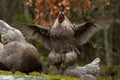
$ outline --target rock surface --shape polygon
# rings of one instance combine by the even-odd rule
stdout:
[[[29,76],[24,76],[22,77],[18,76],[6,75],[0,75],[0,80],[50,80],[46,78],[35,77]]]
[[[64,71],[64,75],[71,76],[79,78],[82,78],[86,80],[97,80],[97,76],[99,75],[100,71],[99,62],[100,64],[100,59],[98,58],[94,59],[96,60],[92,60],[94,61],[82,67],[77,65],[74,65],[69,67]]]

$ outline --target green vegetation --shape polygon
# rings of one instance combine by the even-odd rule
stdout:
[[[29,74],[29,75],[28,77],[25,73],[18,72],[18,71],[14,73],[16,74],[12,74],[12,72],[8,71],[0,71],[0,75],[4,75],[9,76],[9,75],[15,77],[16,78],[25,78],[27,76],[27,77],[36,78],[41,78],[51,80],[79,80],[79,79],[67,76],[57,75],[46,75],[41,73],[41,74],[37,72],[33,72]],[[24,79],[25,80],[27,79]],[[22,80],[23,80],[23,79],[22,79]]]
[[[17,15],[13,16],[13,21],[18,22],[31,23],[32,21],[31,15],[26,14],[28,15],[20,14],[22,15],[18,14],[15,14]]]

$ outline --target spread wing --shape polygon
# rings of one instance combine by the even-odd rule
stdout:
[[[15,27],[16,28],[20,30],[25,36],[26,38],[30,39],[34,39],[40,42],[45,48],[50,49],[49,35],[50,33],[49,34],[50,28],[51,27],[46,27],[38,25],[32,24],[22,24],[18,25],[14,25]]]
[[[75,36],[76,42],[78,45],[82,45],[88,41],[94,34],[96,32],[104,27],[108,27],[112,22],[113,24],[113,17],[102,17],[98,18],[95,22],[95,20],[93,20],[86,22],[83,23],[75,26]]]
[[[100,29],[101,29],[101,27],[97,25],[94,24],[95,20],[93,20],[91,21],[85,22],[81,24],[75,26],[75,36],[76,42],[78,45],[82,45],[88,41],[92,36],[94,33]]]

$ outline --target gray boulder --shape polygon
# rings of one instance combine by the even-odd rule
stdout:
[[[12,70],[13,72],[18,71],[24,72],[24,73],[28,74],[29,72],[36,71],[41,72],[42,70],[42,64],[40,60],[39,59],[38,55],[39,53],[36,48],[32,45],[26,42],[25,38],[24,37],[20,31],[19,30],[12,27],[2,20],[0,20],[0,30],[1,40],[4,46],[3,48],[0,48],[0,70]]]
[[[71,76],[84,79],[87,80],[96,80],[98,75],[99,75],[100,71],[100,65],[99,67],[100,59],[98,58],[94,59],[96,60],[92,60],[94,61],[82,67],[77,65],[74,65],[69,67],[64,71],[64,75]]]

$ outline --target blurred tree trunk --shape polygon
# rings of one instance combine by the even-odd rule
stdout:
[[[113,18],[113,22],[111,26],[108,30],[108,32],[109,36],[108,34],[109,39],[108,37],[109,41],[109,47],[111,58],[113,60],[109,61],[113,64],[111,65],[120,65],[119,62],[120,64],[120,58],[119,60],[120,56],[120,34],[119,36],[120,32],[120,0],[110,0],[111,2],[111,6],[109,8],[109,14],[112,13]]]
[[[104,43],[105,49],[106,59],[106,63],[109,68],[112,64],[111,59],[111,52],[110,49],[111,51],[109,44],[110,44],[108,40],[108,34],[109,36],[108,31],[110,25],[106,25],[106,27],[104,29]]]
[[[120,35],[119,37],[120,31],[120,23],[115,22],[111,25],[113,26],[109,29],[109,37],[111,46],[112,54],[113,62],[112,60],[113,65],[119,65],[120,61],[119,57],[120,59]]]

